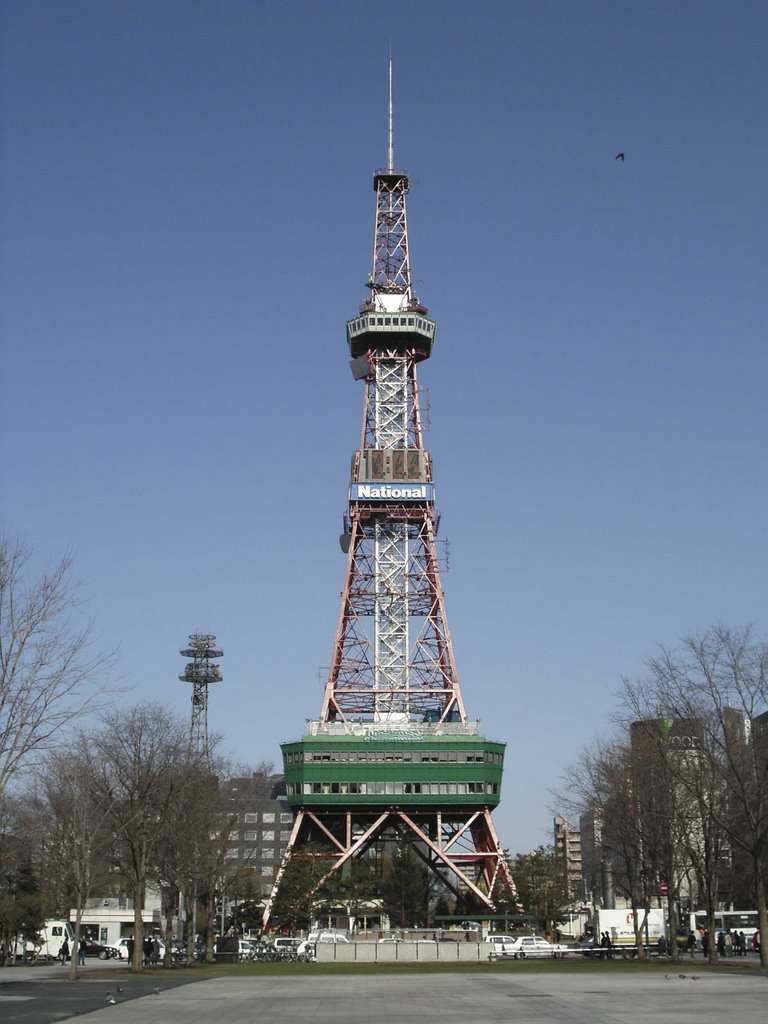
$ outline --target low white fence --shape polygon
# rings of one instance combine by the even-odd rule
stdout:
[[[370,942],[338,943],[316,943],[316,962],[362,963],[423,962],[446,962],[487,960],[491,950],[489,943],[469,941],[446,942],[419,941],[415,942],[384,943]]]

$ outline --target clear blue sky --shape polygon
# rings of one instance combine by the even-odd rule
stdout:
[[[428,393],[442,536],[451,543],[445,589],[465,702],[490,737],[508,742],[503,803],[495,817],[505,846],[524,851],[551,839],[550,789],[591,738],[608,731],[620,674],[637,675],[658,644],[717,622],[766,628],[766,221],[768,6],[763,2],[390,2],[4,2],[2,6],[2,383],[2,518],[47,558],[74,549],[87,605],[105,645],[119,644],[127,701],[157,698],[189,714],[180,650],[193,630],[214,632],[225,651],[223,683],[211,694],[211,727],[243,761],[279,760],[279,742],[297,737],[319,710],[345,564],[338,545],[351,453],[358,443],[363,393],[346,366],[345,320],[356,312],[370,267],[374,209],[371,175],[386,160],[386,67],[390,38],[395,58],[396,162],[410,172],[409,229],[416,290],[438,322],[438,342],[420,377]]]

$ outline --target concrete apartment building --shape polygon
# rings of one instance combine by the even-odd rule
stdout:
[[[293,816],[286,802],[284,776],[255,773],[251,776],[232,779],[226,788],[230,803],[226,813],[230,842],[226,851],[227,867],[250,871],[253,877],[260,880],[263,892],[268,896],[290,836]]]

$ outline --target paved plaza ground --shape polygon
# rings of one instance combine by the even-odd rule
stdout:
[[[494,972],[404,973],[316,975],[304,969],[294,974],[199,978],[152,971],[135,976],[128,972],[87,970],[78,982],[70,983],[50,968],[42,972],[0,971],[0,1023],[5,1024],[58,1024],[75,1019],[90,1024],[337,1024],[503,1024],[651,1024],[695,1024],[715,1020],[747,1022],[764,1021],[768,1004],[768,977],[758,970],[746,975],[691,970],[617,971],[608,966],[568,972],[534,969],[513,962]],[[107,993],[117,1002],[107,1003]]]

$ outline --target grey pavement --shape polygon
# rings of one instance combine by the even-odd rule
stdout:
[[[348,974],[313,976],[309,973],[181,981],[153,972],[126,978],[123,993],[116,993],[114,981],[93,972],[76,985],[68,985],[69,997],[56,1008],[56,994],[63,984],[55,975],[28,983],[8,983],[0,972],[0,1021],[4,1024],[29,1024],[43,1020],[33,1005],[48,990],[57,1014],[48,1021],[80,1020],[93,1024],[262,1024],[266,1021],[288,1024],[417,1024],[495,1024],[511,1020],[516,1024],[657,1024],[697,1024],[710,1019],[763,1020],[768,1002],[768,980],[762,972],[751,975],[702,974],[684,970],[665,973],[614,971],[557,972],[527,971],[523,965],[510,964],[508,970],[484,973],[385,974]],[[104,999],[108,991],[115,994],[118,1002],[109,1006]],[[78,997],[75,990],[80,990],[81,1009],[69,1000]]]

